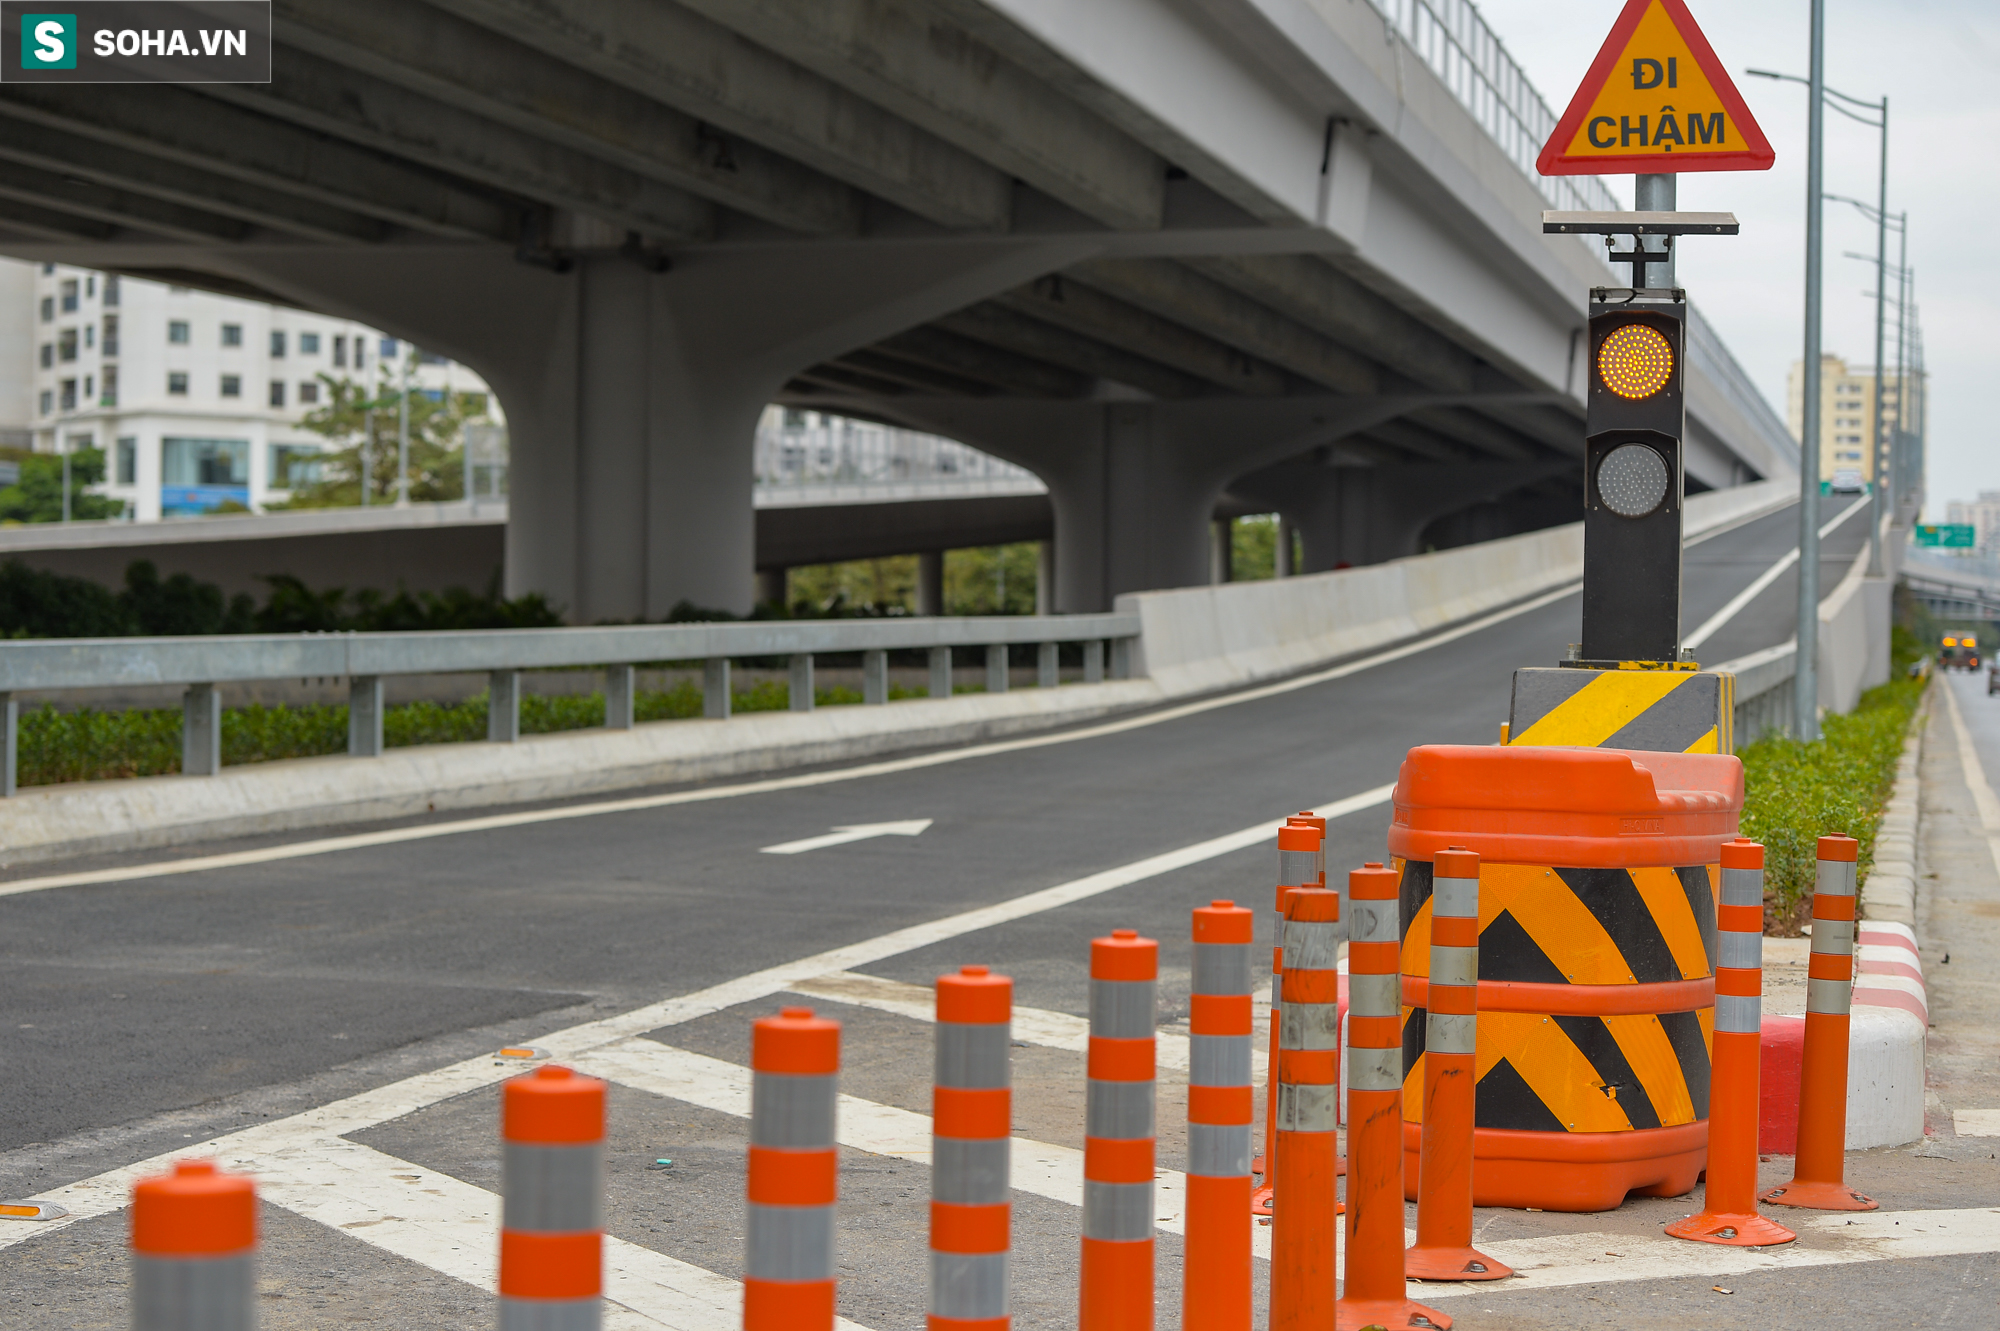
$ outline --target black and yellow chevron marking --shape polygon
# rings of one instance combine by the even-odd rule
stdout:
[[[1479,1014],[1475,1064],[1477,1083],[1475,1120],[1478,1127],[1553,1132],[1613,1132],[1683,1125],[1708,1117],[1713,1026],[1713,1008],[1673,1013],[1600,1017],[1491,1012]],[[1404,1114],[1407,1122],[1421,1122],[1425,1010],[1404,1008]]]
[[[1720,883],[1719,867],[1574,868],[1488,863],[1480,867],[1480,979],[1563,984],[1647,984],[1704,978],[1712,973]],[[1431,864],[1421,860],[1398,863],[1401,879],[1402,968],[1405,974],[1428,976],[1430,938]]]
[[[1725,674],[1677,670],[1607,670],[1528,668],[1515,671],[1507,744],[1726,754],[1733,752],[1734,676]]]

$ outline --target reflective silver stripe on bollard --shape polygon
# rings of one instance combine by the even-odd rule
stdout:
[[[1854,919],[1823,919],[1815,911],[1812,926],[1810,952],[1819,956],[1848,957],[1848,979],[1807,978],[1807,1012],[1843,1016],[1850,1014],[1853,982],[1851,976],[1856,930]],[[1857,890],[1857,865],[1854,861],[1819,859],[1816,864],[1816,896],[1853,899]]]
[[[254,1331],[256,1324],[255,1260],[247,1253],[222,1257],[165,1258],[134,1254],[132,1267],[133,1331]]]
[[[1720,993],[1716,995],[1715,1026],[1716,1031],[1744,1034],[1761,1033],[1761,927],[1754,931],[1729,929],[1726,922],[1731,912],[1723,911],[1724,922],[1718,929],[1718,954],[1714,964],[1717,969],[1733,969],[1760,972],[1759,995]],[[1754,909],[1761,921],[1764,887],[1762,870],[1728,867],[1721,867],[1721,906]]]
[[[752,1023],[752,1105],[746,1193],[746,1250],[743,1324],[746,1331],[831,1331],[835,1321],[835,1223],[838,1171],[836,1129],[839,1026],[803,1007],[790,1007]]]

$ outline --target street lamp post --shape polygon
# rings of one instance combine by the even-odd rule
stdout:
[[[1804,391],[1801,450],[1801,522],[1794,692],[1794,734],[1807,743],[1819,739],[1818,694],[1819,454],[1821,431],[1821,289],[1823,205],[1824,61],[1824,0],[1810,0],[1810,33],[1804,356]]]

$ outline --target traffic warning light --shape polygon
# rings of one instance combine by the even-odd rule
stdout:
[[[1582,616],[1582,657],[1589,661],[1674,661],[1679,655],[1683,497],[1685,298],[1679,291],[1641,294],[1600,288],[1593,291],[1589,324],[1590,365],[1586,425],[1585,559]]]

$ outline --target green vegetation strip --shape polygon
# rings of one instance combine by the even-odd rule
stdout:
[[[61,712],[50,704],[20,716],[17,780],[23,786],[179,773],[182,715],[178,709]],[[349,709],[343,704],[248,706],[224,709],[221,752],[225,766],[345,753]],[[383,721],[387,747],[484,740],[487,732],[488,698],[482,694],[458,704],[419,702],[388,707]],[[602,693],[525,697],[521,705],[521,730],[526,735],[603,726],[606,711]],[[684,681],[672,689],[638,692],[634,714],[640,722],[693,718],[703,715],[702,690],[693,681]],[[783,681],[768,680],[733,694],[733,710],[742,713],[786,710],[790,689]],[[863,701],[857,690],[835,687],[815,690],[817,706],[856,705]],[[892,685],[891,700],[920,696],[922,692]]]
[[[1909,677],[1899,668],[1894,679],[1863,694],[1857,707],[1849,714],[1824,716],[1820,741],[1804,744],[1782,733],[1767,734],[1739,751],[1745,767],[1746,800],[1741,833],[1766,847],[1766,933],[1795,937],[1809,917],[1816,872],[1816,841],[1822,835],[1847,835],[1859,840],[1862,879],[1871,865],[1877,828],[1891,788],[1908,729],[1928,680]]]

